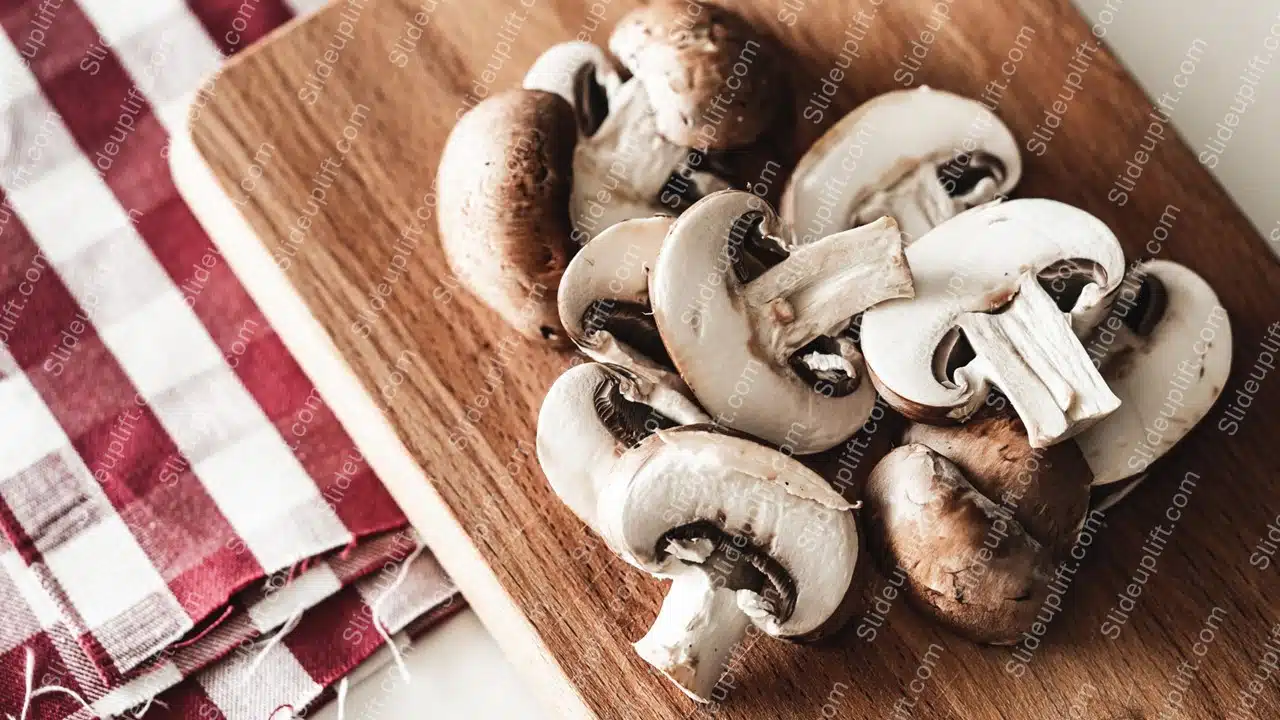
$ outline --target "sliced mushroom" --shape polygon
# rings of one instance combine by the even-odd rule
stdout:
[[[706,197],[674,222],[668,234],[649,283],[654,317],[675,367],[701,404],[721,423],[798,454],[820,452],[849,437],[866,421],[876,395],[863,376],[861,358],[851,337],[843,334],[856,314],[886,299],[911,297],[912,281],[896,226],[889,218],[794,249],[770,206],[749,193],[728,191]],[[751,279],[745,247],[752,245],[793,249],[784,259]]]
[[[655,108],[657,129],[675,143],[705,151],[734,149],[750,144],[766,131],[783,105],[778,99],[784,92],[784,77],[778,52],[772,40],[756,31],[745,19],[727,8],[694,0],[659,0],[631,11],[619,21],[609,41],[610,49],[643,85]]]
[[[574,156],[574,179],[570,213],[574,226],[574,240],[583,245],[605,229],[623,220],[662,213],[679,214],[705,195],[730,187],[727,182],[710,170],[703,153],[665,138],[655,124],[657,108],[638,81],[634,79],[619,87],[608,115],[595,133],[579,141]]]
[[[832,126],[799,161],[785,190],[780,211],[784,220],[795,227],[802,237],[818,237],[865,224],[887,215],[897,220],[909,245],[934,227],[965,210],[1008,194],[1020,179],[1022,164],[1017,142],[1003,122],[982,103],[945,91],[923,87],[886,93],[863,104]]]
[[[1089,508],[1092,473],[1080,450],[1074,443],[1066,442],[1042,449],[1030,447],[1024,425],[1015,415],[1006,410],[985,412],[961,425],[941,426],[913,423],[904,433],[904,443],[923,445],[954,463],[976,490],[1007,513],[1055,557],[1061,557],[1072,545]]]
[[[677,214],[705,195],[730,186],[718,173],[725,172],[709,160],[702,149],[696,150],[663,134],[657,124],[657,114],[671,98],[652,101],[639,78],[623,82],[604,51],[593,44],[575,41],[559,44],[542,53],[525,77],[524,86],[530,89],[544,89],[562,96],[575,110],[580,136],[574,159],[574,179],[569,213],[574,227],[573,240],[581,246],[618,221],[662,213]]]
[[[735,647],[752,623],[773,637],[810,639],[831,630],[848,598],[858,553],[858,537],[851,506],[818,476],[791,458],[750,440],[694,428],[656,431],[624,456],[599,498],[599,519],[603,537],[624,560],[647,572],[673,581],[653,627],[635,646],[639,654],[697,701],[707,702]]]
[[[519,90],[494,95],[476,106],[459,120],[448,138],[438,167],[439,223],[442,245],[452,272],[510,325],[527,336],[562,344],[565,340],[555,302],[560,278],[573,253],[568,208],[573,175],[572,164],[577,133],[575,116],[570,106],[559,96],[541,91]]]
[[[1154,259],[1135,267],[1127,276],[1107,318],[1095,329],[1087,347],[1105,362],[1102,372],[1122,403],[1119,410],[1075,438],[1092,470],[1094,486],[1105,486],[1138,476],[1120,489],[1098,487],[1105,495],[1098,507],[1105,510],[1129,493],[1144,476],[1149,465],[1167,452],[1207,415],[1225,386],[1232,360],[1232,337],[1230,321],[1212,288],[1200,276],[1180,264]]]
[[[1046,447],[1084,430],[1116,409],[1121,401],[1109,389],[1076,336],[1072,319],[1095,315],[1123,279],[1123,255],[1117,239],[1102,222],[1082,210],[1052,200],[1032,199],[990,204],[967,211],[937,227],[905,250],[917,290],[913,300],[889,300],[869,310],[861,320],[862,350],[877,389],[893,407],[914,420],[933,423],[963,421],[983,405],[993,383],[1004,392],[1027,429],[1032,447]],[[1062,311],[1039,282],[1038,273],[1067,259],[1090,272],[1068,312]]]
[[[615,363],[651,377],[664,374],[674,375],[675,371],[650,310],[648,280],[667,232],[674,222],[673,217],[659,216],[626,220],[608,228],[579,252],[563,274],[559,299],[560,318],[567,334],[585,354],[598,361]]]
[[[864,494],[866,539],[870,553],[885,574],[899,571],[906,575],[905,594],[913,606],[955,632],[978,643],[1011,644],[1031,626],[1048,593],[1053,570],[1052,552],[1028,533],[1010,514],[976,489],[954,463],[924,445],[912,444],[893,449],[873,470]]]
[[[554,491],[581,520],[598,532],[596,517],[597,498],[622,454],[657,430],[690,424],[709,422],[709,418],[686,397],[662,385],[648,382],[622,367],[599,363],[587,363],[573,368],[561,375],[551,387],[539,413],[536,445],[539,462]]]
[[[539,56],[524,77],[522,85],[525,89],[546,91],[559,95],[573,107],[578,121],[581,135],[589,136],[595,133],[609,113],[611,103],[623,82],[606,53],[596,45],[580,41],[571,41],[554,45]]]

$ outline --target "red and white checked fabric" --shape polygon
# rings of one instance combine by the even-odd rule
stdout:
[[[298,666],[322,689],[370,653],[329,643],[323,658],[306,654],[313,611],[351,612],[351,603],[332,605],[362,573],[348,563],[371,538],[405,527],[405,519],[177,194],[167,167],[168,139],[202,80],[224,59],[291,17],[296,8],[274,0],[0,0],[0,536],[0,713],[19,714],[28,649],[41,667],[63,662],[62,682],[108,714],[205,668],[216,675],[234,630],[256,637],[284,623],[283,608],[312,607],[278,647],[303,647]],[[43,694],[26,718],[67,717],[79,707]],[[254,600],[247,589],[280,571],[295,575],[289,588]],[[438,604],[453,593],[434,563],[413,563],[414,574],[439,584]],[[182,649],[170,647],[217,620],[225,624]],[[331,557],[300,573],[300,562],[353,547],[346,559]],[[234,692],[222,688],[214,705],[235,710]],[[259,678],[252,686],[265,697],[273,689]]]

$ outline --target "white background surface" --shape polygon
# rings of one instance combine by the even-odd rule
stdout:
[[[1280,52],[1269,59],[1263,41],[1273,23],[1280,22],[1280,0],[1074,0],[1091,22],[1110,7],[1114,17],[1106,27],[1106,40],[1152,97],[1168,90],[1189,47],[1197,37],[1205,42],[1204,54],[1172,115],[1174,125],[1197,154],[1223,118],[1243,82],[1239,79],[1256,54],[1264,71],[1255,103],[1247,109],[1214,173],[1264,236],[1280,237]],[[539,719],[551,717],[539,708],[533,694],[470,610],[463,611],[422,638],[407,659],[413,681],[406,686],[390,666],[350,690],[344,717],[354,720],[394,719],[435,720]],[[324,720],[338,720],[336,704],[332,703],[315,716]]]

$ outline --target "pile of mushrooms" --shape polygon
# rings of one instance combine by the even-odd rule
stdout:
[[[738,15],[715,5],[665,0],[632,11],[620,21],[608,43],[618,62],[597,46],[576,40],[553,46],[536,59],[519,89],[495,94],[468,111],[450,132],[437,170],[440,236],[452,272],[511,326],[526,336],[559,345],[566,342],[558,317],[556,298],[561,276],[573,254],[607,228],[625,219],[680,213],[707,194],[730,187],[725,155],[745,149],[768,131],[778,115],[782,65],[773,41],[757,32]],[[741,57],[750,57],[750,73],[734,74]]]
[[[1031,627],[1059,563],[1077,540],[1089,511],[1111,508],[1208,413],[1225,384],[1231,361],[1231,326],[1211,287],[1191,270],[1168,261],[1127,262],[1110,228],[1086,211],[1049,199],[1006,199],[1023,174],[1017,141],[997,116],[979,102],[933,88],[897,91],[872,99],[835,124],[804,156],[789,179],[778,212],[758,196],[734,189],[722,154],[747,152],[776,126],[782,64],[774,43],[723,7],[661,0],[624,16],[605,50],[585,43],[558,44],[538,58],[520,89],[494,96],[463,116],[447,142],[439,173],[441,237],[453,271],[516,329],[534,338],[572,344],[588,357],[553,382],[538,416],[537,455],[551,487],[573,513],[630,565],[672,583],[650,631],[634,644],[640,656],[695,700],[707,702],[736,645],[752,626],[775,637],[803,642],[829,635],[856,610],[860,520],[868,554],[882,573],[902,572],[910,604],[944,626],[979,643],[1010,644]],[[906,420],[900,440],[842,497],[807,460],[852,438],[880,401]],[[736,76],[735,59],[747,47],[756,48],[750,75]]]

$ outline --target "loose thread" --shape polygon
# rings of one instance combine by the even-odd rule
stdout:
[[[406,684],[411,683],[411,677],[400,651],[396,646],[387,628],[379,616],[379,609],[381,605],[406,579],[411,563],[426,549],[424,545],[420,545],[404,560],[394,581],[373,603],[371,607],[371,613],[374,626],[380,636],[387,645],[392,655],[393,660]]]
[[[97,715],[92,706],[77,692],[65,687],[54,685],[45,686],[34,690],[35,652],[29,645],[25,649],[24,698],[21,714],[16,720],[27,720],[32,702],[36,698],[46,694],[60,693],[68,696],[78,702],[91,714]],[[7,714],[8,720],[14,720],[13,714]]]
[[[305,607],[299,606],[287,619],[283,626],[265,645],[251,663],[244,676],[244,682],[250,680],[256,672],[268,653],[283,640],[285,636],[299,624]]]
[[[338,720],[344,720],[345,716],[345,707],[349,683],[348,677],[344,676],[338,684],[337,693],[337,708]]]

